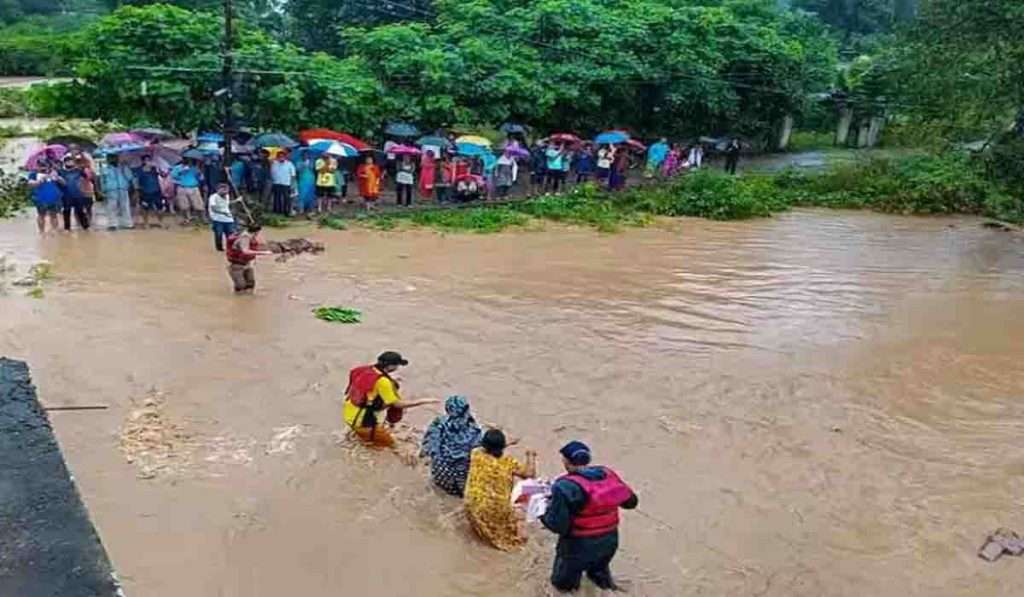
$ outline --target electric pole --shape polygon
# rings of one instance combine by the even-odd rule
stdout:
[[[224,34],[222,54],[222,77],[224,109],[222,131],[224,143],[222,168],[225,170],[225,174],[229,176],[232,159],[232,151],[234,128],[234,101],[233,94],[234,90],[233,55],[233,9],[232,0],[224,0]]]

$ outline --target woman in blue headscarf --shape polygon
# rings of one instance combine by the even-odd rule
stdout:
[[[431,424],[424,435],[420,455],[431,458],[431,476],[436,485],[451,495],[462,497],[469,471],[470,452],[480,444],[483,433],[470,412],[469,404],[463,396],[450,396],[445,403],[445,414],[436,418]]]

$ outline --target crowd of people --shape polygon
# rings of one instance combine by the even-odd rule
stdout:
[[[506,453],[517,441],[508,439],[502,430],[495,428],[484,430],[473,415],[467,399],[461,396],[451,396],[444,402],[444,414],[435,418],[423,435],[418,456],[429,459],[431,480],[442,492],[461,499],[469,525],[482,540],[499,550],[512,551],[520,548],[528,541],[522,512],[513,502],[513,490],[517,479],[532,480],[538,476],[538,454],[528,449],[522,461]],[[610,467],[593,465],[591,449],[581,441],[570,441],[559,452],[565,473],[551,483],[542,498],[544,507],[539,519],[544,527],[559,536],[550,581],[557,591],[570,592],[579,588],[584,574],[601,589],[617,589],[609,567],[619,547],[619,508],[634,509],[639,504],[636,494]],[[362,442],[375,447],[396,448],[391,426],[402,420],[404,410],[438,403],[434,400],[406,400],[400,396],[399,368],[410,364],[399,352],[382,352],[374,363],[351,369],[343,410],[343,421]]]

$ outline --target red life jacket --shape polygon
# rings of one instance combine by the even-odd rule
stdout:
[[[231,234],[226,237],[226,256],[228,261],[233,264],[240,265],[247,265],[255,259],[255,255],[248,255],[241,250],[236,248],[236,244],[241,234],[237,232]],[[254,250],[257,247],[253,247],[251,242],[251,246]]]
[[[346,390],[347,399],[354,405],[360,407],[366,406],[368,401],[368,396],[373,390],[376,382],[384,375],[372,365],[366,365],[353,368],[350,372],[348,388]]]
[[[632,490],[608,467],[600,467],[605,473],[605,478],[600,480],[590,480],[578,474],[570,474],[560,477],[578,484],[586,495],[587,499],[582,509],[573,519],[570,534],[574,537],[596,537],[615,531],[619,523],[619,507],[633,495]]]

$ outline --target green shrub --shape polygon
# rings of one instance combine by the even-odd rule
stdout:
[[[30,204],[30,196],[28,187],[20,177],[13,173],[8,173],[0,168],[0,218],[4,218],[12,216],[22,209]]]
[[[498,232],[513,226],[521,226],[526,224],[528,219],[521,214],[503,207],[479,207],[475,208],[448,210],[443,209],[415,212],[411,215],[411,221],[416,225],[451,231],[472,231],[482,233]]]

